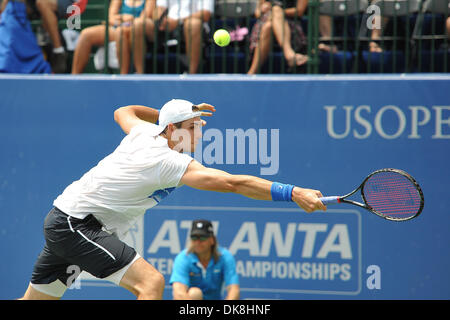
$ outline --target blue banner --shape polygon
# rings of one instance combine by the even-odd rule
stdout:
[[[0,268],[0,299],[13,299],[21,296],[27,287],[35,260],[44,244],[42,229],[43,220],[54,200],[66,187],[114,150],[124,136],[113,118],[114,109],[124,105],[139,104],[158,108],[173,97],[214,104],[217,111],[204,128],[201,144],[193,156],[203,164],[237,174],[251,174],[271,180],[320,190],[325,195],[340,195],[352,191],[372,171],[386,167],[403,169],[411,174],[421,185],[425,198],[423,213],[416,219],[401,223],[384,220],[360,208],[345,204],[330,206],[326,212],[305,213],[294,204],[252,200],[239,195],[199,191],[184,186],[176,190],[135,224],[125,240],[131,244],[166,277],[165,299],[172,299],[172,291],[168,284],[174,257],[186,247],[191,220],[205,218],[213,221],[219,243],[233,252],[240,281],[242,299],[450,299],[449,207],[450,167],[450,75],[425,75],[314,76],[134,76],[0,76],[0,215],[0,244],[4,262]],[[126,290],[84,274],[66,293],[63,299],[134,299]]]

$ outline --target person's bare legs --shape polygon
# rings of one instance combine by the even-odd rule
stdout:
[[[142,258],[138,258],[128,269],[125,273],[120,282],[120,286],[132,292],[137,298],[141,300],[145,299],[150,300],[162,300],[165,282],[164,276],[151,265]],[[29,285],[23,297],[18,300],[59,300],[60,298],[45,294],[37,290],[30,285]]]
[[[183,25],[184,31],[184,36],[186,43],[186,53],[189,59],[189,73],[193,74],[197,73],[200,60],[201,47],[202,29],[202,19],[190,17],[185,20]]]
[[[56,48],[62,47],[62,43],[60,38],[58,24],[58,19],[56,14],[57,8],[57,2],[49,0],[36,0],[36,7],[40,13],[44,29],[48,32],[52,42],[53,47]]]
[[[279,6],[273,6],[272,9],[272,19],[273,31],[276,39],[283,51],[284,56],[287,62],[290,67],[295,66],[300,66],[307,62],[308,58],[304,55],[294,51],[291,45],[291,31],[288,23],[285,19],[283,8]]]
[[[143,58],[146,51],[146,44],[144,36],[144,32],[145,30],[145,35],[149,41],[153,42],[154,36],[154,24],[153,20],[147,18],[145,19],[136,19],[133,24],[133,29],[131,30],[130,41],[131,43],[130,47],[133,47],[133,59],[136,71],[136,73],[143,74],[145,70],[144,69],[144,65]],[[124,72],[127,73],[128,69]],[[134,32],[134,37],[132,36]]]
[[[120,286],[130,291],[136,296],[138,300],[161,300],[163,295],[165,280],[163,275],[150,264],[146,262],[143,258],[138,258],[127,270],[120,282]]]
[[[86,28],[82,31],[78,40],[76,48],[75,48],[72,66],[72,74],[78,74],[82,73],[88,62],[90,57],[92,46],[103,46],[105,38],[105,25],[99,25]],[[110,26],[108,36],[110,41],[115,41],[116,37],[116,30]]]
[[[369,48],[370,52],[374,52],[379,53],[383,51],[381,47],[379,46],[377,42],[373,41],[370,41],[369,44]],[[374,40],[379,40],[380,38],[381,33],[379,29],[373,29],[371,39]]]
[[[67,67],[67,55],[63,46],[62,41],[60,37],[58,24],[57,7],[57,0],[36,0],[36,6],[41,16],[42,25],[49,35],[53,46],[52,54],[49,60],[53,73],[66,73]]]
[[[128,27],[119,27],[117,29],[116,52],[119,61],[120,69],[120,74],[128,74],[130,65],[131,53],[130,55],[131,45],[131,35],[132,29]]]
[[[447,37],[450,38],[450,18],[449,16],[446,20],[446,27]]]
[[[332,33],[332,17],[330,16],[324,15],[320,15],[319,18],[319,31],[322,37],[328,39],[331,37]]]
[[[381,37],[383,28],[385,27],[388,22],[388,18],[385,17],[375,16],[373,20],[373,22],[371,34],[371,39],[374,40],[379,40]],[[383,52],[383,49],[379,46],[377,42],[373,41],[372,41],[370,42],[369,43],[369,48],[370,52],[374,52],[379,53]],[[382,26],[380,27],[377,26]]]
[[[254,74],[258,73],[260,66],[264,63],[267,58],[270,49],[271,43],[272,27],[272,23],[269,19],[262,27],[260,32],[259,39],[257,46],[254,50],[253,58],[250,69],[248,70],[247,74]]]
[[[321,36],[323,40],[328,41],[331,39],[332,33],[333,24],[333,20],[331,16],[324,15],[320,15],[319,18],[319,31]],[[339,52],[336,45],[329,45],[321,42],[320,44],[319,42],[318,49],[320,50],[335,53]]]

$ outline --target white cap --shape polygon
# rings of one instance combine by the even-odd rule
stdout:
[[[159,113],[159,125],[155,126],[156,127],[154,133],[156,135],[160,134],[167,126],[170,123],[176,123],[184,121],[192,118],[201,116],[201,111],[193,111],[192,108],[195,105],[191,102],[186,100],[178,99],[172,99],[164,105],[161,109]]]

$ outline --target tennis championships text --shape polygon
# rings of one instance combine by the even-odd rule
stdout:
[[[274,222],[266,222],[262,231],[255,222],[248,221],[242,223],[228,248],[231,253],[236,256],[236,270],[240,277],[245,278],[281,279],[290,280],[317,280],[340,281],[346,282],[352,279],[353,274],[352,265],[354,247],[351,243],[348,225],[339,223],[335,224],[319,223],[290,223],[282,227],[280,223]],[[157,268],[164,276],[172,273],[173,258],[161,258],[159,252],[168,250],[174,256],[181,251],[188,239],[180,241],[180,228],[189,228],[190,221],[185,223],[178,224],[177,220],[165,220],[147,250],[148,256],[147,261]],[[217,220],[214,227],[218,228]],[[262,233],[262,239],[258,235]]]

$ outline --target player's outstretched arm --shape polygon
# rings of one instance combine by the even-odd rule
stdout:
[[[198,162],[193,160],[189,165],[181,180],[182,183],[191,187],[202,190],[221,192],[233,192],[257,200],[280,200],[279,194],[272,188],[274,182],[254,176],[246,175],[233,175],[221,170],[205,167]],[[319,199],[322,195],[320,191],[298,187],[294,187],[289,191],[289,195],[285,199],[285,201],[293,201],[299,206],[307,212],[312,212],[316,210],[326,210],[326,208]],[[277,199],[273,199],[273,196],[277,196]],[[286,185],[281,185],[282,188]]]
[[[153,108],[141,105],[127,105],[119,108],[115,110],[114,115],[114,119],[120,126],[127,135],[133,127],[144,122],[157,123],[159,115],[159,111]],[[201,116],[212,116],[212,113],[215,112],[215,107],[209,104],[205,103],[201,103],[195,106],[202,112]],[[206,125],[206,121],[202,120],[202,125]]]
[[[114,115],[114,119],[120,126],[127,135],[133,127],[141,123],[146,122],[156,123],[159,115],[159,111],[150,107],[139,105],[127,105],[119,108],[115,110]]]

